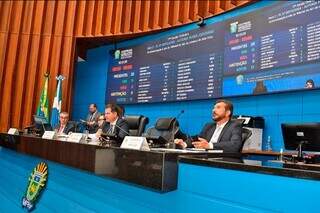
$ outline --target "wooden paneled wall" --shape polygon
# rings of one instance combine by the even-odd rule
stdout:
[[[35,1],[30,0],[24,1],[13,0],[11,1],[0,1],[0,112],[0,131],[7,131],[8,127],[15,127],[22,128],[30,124],[38,102],[44,78],[44,73],[50,73],[49,90],[49,98],[51,107],[57,82],[55,78],[59,73],[67,77],[63,82],[63,110],[71,111],[73,77],[75,57],[75,46],[77,37],[95,37],[130,34],[167,28],[192,22],[198,20],[199,16],[208,17],[248,3],[252,0],[175,0],[168,1],[160,0],[117,0],[113,1],[107,0],[69,1],[57,0],[43,1],[39,0]]]

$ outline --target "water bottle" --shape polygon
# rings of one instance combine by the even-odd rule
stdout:
[[[87,142],[88,142],[89,132],[90,131],[86,130],[84,132],[84,141]]]
[[[283,149],[281,148],[280,150],[279,161],[281,161],[282,163],[283,159]]]
[[[266,150],[268,151],[272,151],[272,147],[271,136],[268,136],[266,146]]]

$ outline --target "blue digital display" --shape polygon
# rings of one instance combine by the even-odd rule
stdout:
[[[264,8],[203,27],[178,34],[161,38],[135,46],[124,48],[116,52],[109,65],[106,98],[106,102],[113,102],[121,104],[161,102],[204,99],[234,96],[260,94],[312,88],[318,88],[320,84],[320,1],[288,1],[279,2]]]

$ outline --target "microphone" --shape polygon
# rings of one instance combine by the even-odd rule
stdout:
[[[45,132],[46,130],[45,126],[42,120],[40,120],[43,128],[44,130]]]
[[[24,134],[30,134],[30,132],[35,131],[36,127],[36,125],[34,124],[32,125],[26,126],[22,129],[24,129]]]
[[[176,117],[176,120],[178,120],[178,118],[186,111],[183,110],[182,109]]]
[[[100,145],[104,146],[106,142],[107,143],[109,142],[110,144],[109,140],[111,140],[111,137],[114,138],[112,139],[117,141],[119,139],[118,135],[112,134],[114,133],[110,134],[106,133],[102,133],[100,138],[99,139],[101,143],[98,145]],[[116,124],[113,125],[121,130],[119,131],[122,131],[128,135],[131,135],[128,132],[118,125]],[[108,139],[106,139],[102,136],[104,135],[108,137],[110,138]],[[101,137],[101,141],[100,139]]]
[[[72,122],[74,132],[77,132],[78,126],[77,122]]]
[[[113,125],[118,128],[129,136],[130,136],[130,133],[125,130],[121,127],[116,124]]]
[[[185,111],[183,110],[181,110],[175,118],[177,123],[179,118],[182,114],[184,114]],[[177,129],[175,129],[174,134],[177,134],[175,133],[179,130]],[[176,126],[173,127],[176,128]]]
[[[171,140],[169,144],[169,148],[175,148],[174,140],[175,138],[176,133],[179,131],[179,127],[178,129],[176,126],[175,124],[173,127],[172,135],[171,133],[171,137],[170,141]],[[184,113],[184,110],[181,110],[177,116],[175,118],[176,122],[178,122],[178,118]],[[171,147],[170,145],[171,143]]]
[[[37,125],[33,124],[32,125],[26,126],[23,128],[26,129],[33,128]]]

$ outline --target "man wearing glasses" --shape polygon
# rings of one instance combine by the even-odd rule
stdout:
[[[59,124],[53,129],[59,134],[68,134],[70,132],[75,132],[75,125],[70,122],[69,121],[69,114],[66,112],[61,112],[60,115],[59,120]]]

